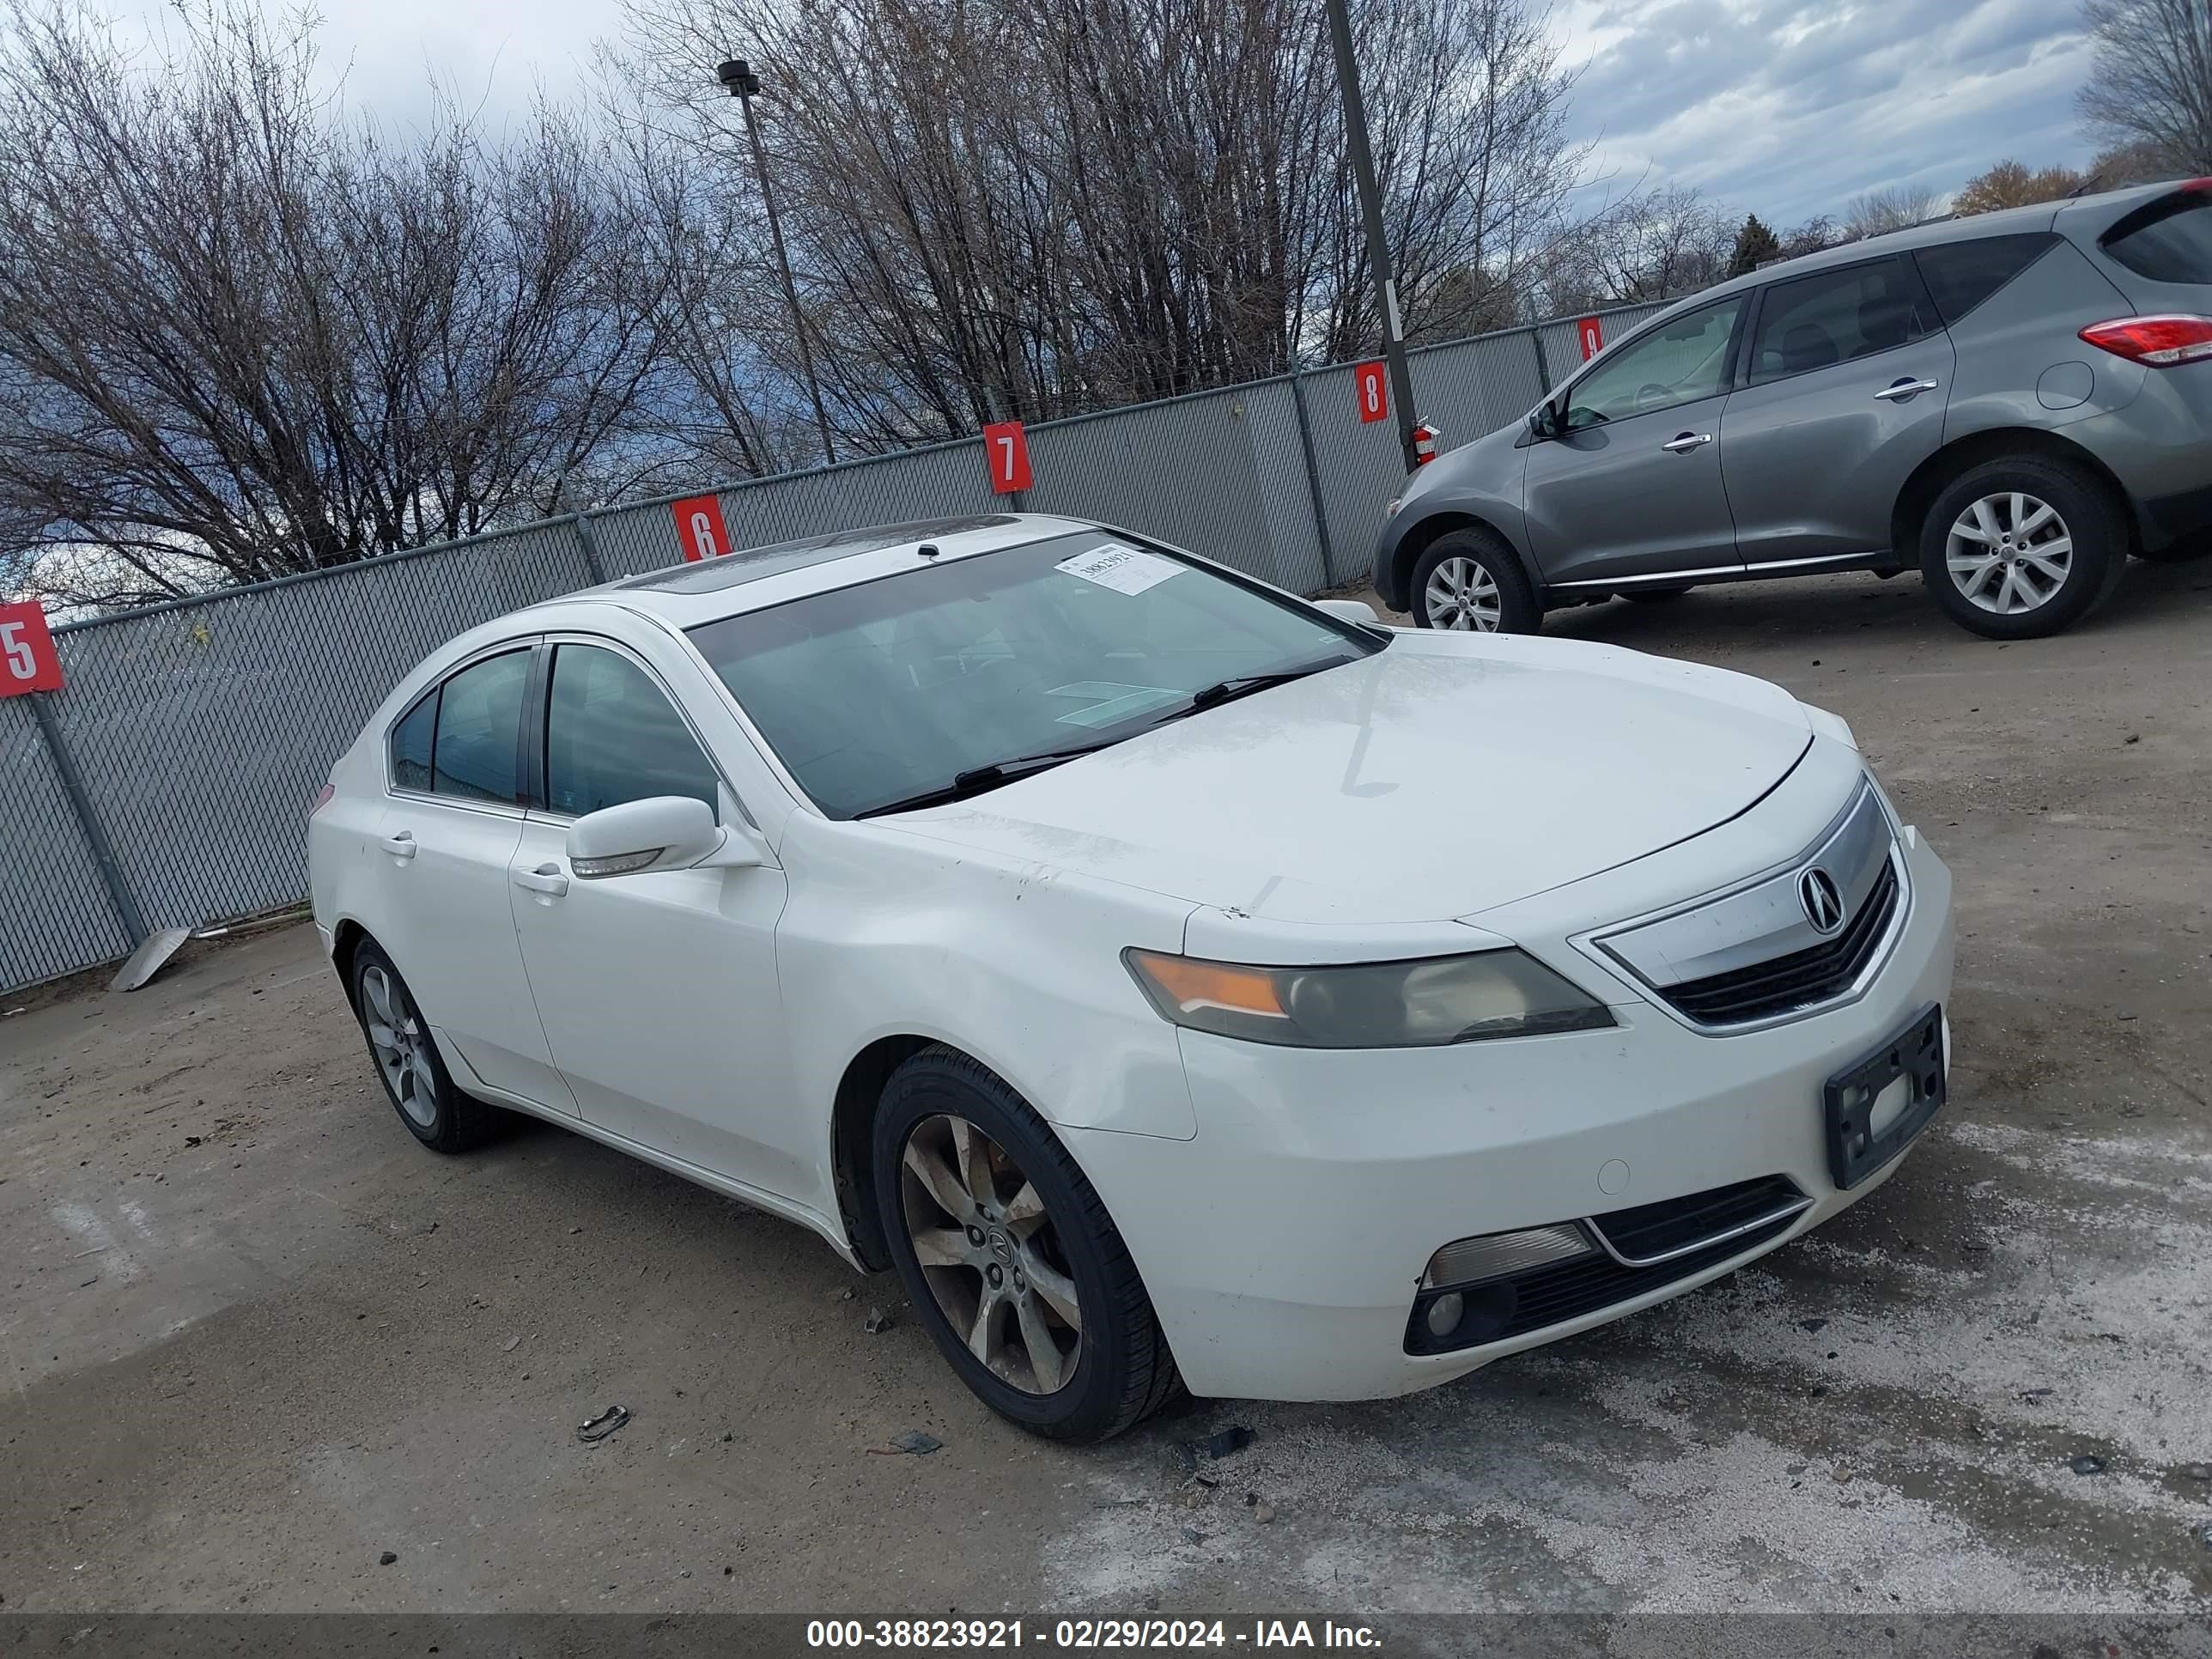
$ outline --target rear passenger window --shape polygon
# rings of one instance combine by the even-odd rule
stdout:
[[[392,728],[390,748],[391,775],[394,787],[428,793],[432,787],[433,737],[439,702],[439,693],[434,689],[414,705]]]
[[[1808,372],[1903,345],[1934,331],[1914,274],[1900,259],[1889,258],[1774,284],[1765,292],[1754,338],[1749,383],[1757,384]]]
[[[1974,239],[1919,249],[1913,253],[1944,325],[1951,326],[2023,271],[2060,238],[2048,232]]]
[[[445,681],[439,696],[433,759],[434,790],[440,794],[506,804],[519,802],[517,768],[521,717],[532,653],[524,648],[480,661]]]
[[[718,808],[717,774],[687,725],[654,681],[629,659],[615,652],[591,646],[561,644],[554,659],[546,725],[547,805],[552,812],[578,816],[637,799],[664,796],[692,796]]]
[[[2160,283],[2212,284],[2212,195],[2197,188],[2158,199],[2124,218],[2100,240],[2106,252],[2134,274]]]

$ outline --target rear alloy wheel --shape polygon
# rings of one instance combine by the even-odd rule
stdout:
[[[1413,613],[1419,626],[1448,631],[1529,633],[1540,627],[1542,613],[1516,556],[1503,540],[1486,530],[1469,529],[1446,533],[1430,546],[1415,566],[1411,586]]]
[[[878,1215],[891,1255],[921,1323],[970,1389],[994,1409],[1026,1429],[1054,1439],[1089,1443],[1119,1434],[1166,1403],[1180,1379],[1136,1267],[1096,1191],[1041,1117],[1000,1079],[967,1055],[936,1046],[903,1063],[886,1084],[873,1127],[872,1161]]]
[[[2056,634],[2081,617],[2112,586],[2124,566],[2127,539],[2124,521],[2109,491],[2094,477],[2072,466],[2038,457],[1991,462],[1967,471],[1937,496],[1923,526],[1922,562],[1924,579],[1945,611],[1971,631],[2004,640]]]
[[[380,1080],[400,1119],[420,1142],[440,1152],[458,1153],[473,1149],[494,1133],[501,1115],[499,1109],[463,1094],[453,1082],[430,1030],[392,960],[374,943],[363,943],[356,951],[352,966],[353,1000]]]

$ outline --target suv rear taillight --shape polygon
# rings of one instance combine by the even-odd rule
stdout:
[[[2163,314],[2118,319],[2081,329],[2080,338],[2108,352],[2150,366],[2165,367],[2212,357],[2212,318],[2192,314]]]
[[[327,781],[318,792],[311,805],[308,816],[312,817],[318,812],[333,799],[336,787]]]

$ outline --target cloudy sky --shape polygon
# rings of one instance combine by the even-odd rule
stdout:
[[[1578,135],[1595,143],[1601,190],[1683,179],[1784,228],[1886,184],[1924,183],[1942,191],[2007,155],[2039,166],[2087,160],[2072,102],[2088,64],[2075,0],[1558,0],[1553,23],[1570,61],[1583,70],[1574,106]],[[420,105],[430,65],[495,111],[521,107],[536,83],[562,92],[578,83],[595,37],[616,28],[612,0],[321,0],[330,61],[349,64],[354,97],[396,116]],[[161,15],[161,0],[115,0],[145,18]]]

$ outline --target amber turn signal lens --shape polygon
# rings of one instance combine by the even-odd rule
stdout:
[[[1211,1006],[1261,1017],[1288,1018],[1278,994],[1276,975],[1273,971],[1133,950],[1128,952],[1130,962],[1184,1013]]]

